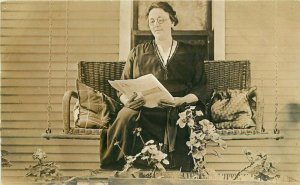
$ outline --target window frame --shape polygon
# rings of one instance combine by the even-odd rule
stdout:
[[[214,57],[214,33],[212,29],[212,2],[208,0],[207,22],[207,29],[205,30],[174,30],[172,34],[175,40],[186,42],[193,44],[199,45],[201,49],[201,50],[205,49],[205,59],[208,60],[212,60]],[[154,39],[150,31],[138,30],[138,15],[139,1],[133,1],[133,8],[131,36],[131,43],[130,45],[131,49],[137,45],[137,44]]]

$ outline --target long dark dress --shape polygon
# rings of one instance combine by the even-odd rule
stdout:
[[[124,107],[119,113],[116,119],[108,130],[102,134],[100,146],[100,162],[102,168],[115,168],[115,164],[120,165],[124,163],[123,155],[118,148],[114,144],[114,140],[120,141],[120,146],[126,155],[131,155],[140,151],[142,146],[138,139],[135,138],[132,132],[134,128],[138,126],[142,128],[142,136],[145,141],[153,139],[158,143],[164,143],[168,150],[178,156],[187,157],[188,149],[185,143],[188,139],[188,132],[187,128],[182,129],[177,127],[176,122],[178,118],[178,112],[180,108],[147,108],[143,107],[138,112]],[[206,77],[204,71],[204,67],[203,56],[192,46],[179,41],[174,52],[165,67],[154,47],[157,47],[153,41],[136,46],[130,53],[124,69],[121,79],[134,79],[147,74],[153,74],[168,90],[174,97],[182,97],[190,93],[194,94],[199,98],[198,105],[204,105],[206,98]],[[185,162],[183,161],[176,164],[179,169]]]

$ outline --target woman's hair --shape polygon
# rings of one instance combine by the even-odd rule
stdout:
[[[146,16],[148,18],[150,11],[155,8],[159,8],[163,10],[169,14],[170,19],[174,24],[175,27],[178,23],[178,19],[176,15],[176,11],[174,11],[174,10],[170,4],[166,2],[155,2],[153,3],[152,3],[148,9]]]

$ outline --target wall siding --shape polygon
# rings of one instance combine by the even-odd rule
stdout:
[[[9,168],[2,169],[2,179],[4,184],[11,182],[24,182],[26,172],[25,167],[33,164],[32,155],[37,148],[43,149],[47,154],[47,160],[56,162],[60,165],[63,175],[89,175],[89,170],[99,168],[98,141],[62,140],[48,140],[40,138],[47,128],[47,109],[49,97],[47,84],[50,83],[50,101],[52,109],[49,117],[53,133],[58,133],[62,131],[62,109],[61,105],[63,94],[67,89],[75,89],[75,80],[77,76],[77,63],[82,60],[89,61],[117,61],[119,57],[119,15],[120,9],[118,1],[64,1],[52,1],[49,5],[49,1],[20,2],[6,2],[1,2],[1,119],[2,123],[1,140],[2,148],[10,153],[7,158],[14,164]],[[49,67],[51,72],[51,81],[49,83]],[[51,58],[51,65],[48,64]]]
[[[230,147],[226,151],[222,151],[225,155],[224,164],[232,158],[233,163],[229,165],[220,166],[221,169],[240,170],[247,158],[242,153],[243,148],[249,148],[256,151],[262,151],[269,154],[276,163],[280,173],[289,175],[299,179],[300,173],[299,149],[300,143],[300,78],[299,73],[300,55],[299,50],[300,42],[300,26],[299,22],[300,18],[300,1],[230,1],[225,3],[226,19],[225,39],[226,41],[226,59],[231,60],[247,59],[251,61],[252,79],[252,84],[259,88],[264,98],[264,127],[271,132],[275,125],[275,104],[278,103],[277,109],[278,113],[277,119],[278,127],[285,136],[284,140],[244,141],[241,142],[235,141],[228,142]]]

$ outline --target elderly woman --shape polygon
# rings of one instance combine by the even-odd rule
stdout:
[[[191,168],[191,163],[188,154],[188,149],[186,145],[189,136],[187,128],[179,128],[176,124],[178,117],[178,111],[189,104],[199,105],[203,107],[206,97],[206,81],[203,58],[193,46],[174,40],[172,36],[172,30],[178,23],[176,13],[168,3],[164,2],[154,2],[148,9],[147,15],[149,27],[155,39],[149,42],[138,45],[131,50],[122,75],[121,79],[134,79],[147,74],[153,74],[166,88],[174,96],[174,101],[167,101],[163,99],[160,102],[160,106],[155,108],[149,108],[143,107],[145,102],[143,98],[127,97],[123,94],[120,94],[120,99],[124,106],[120,111],[116,119],[104,135],[100,145],[100,158],[101,168],[116,168],[116,165],[120,165],[124,164],[123,154],[118,147],[114,147],[114,141],[119,141],[121,147],[126,155],[131,155],[138,152],[142,149],[141,143],[134,139],[133,131],[137,126],[142,128],[141,134],[145,141],[152,139],[158,143],[164,143],[164,152],[168,152],[171,162],[171,167],[182,168]]]

